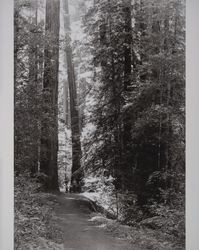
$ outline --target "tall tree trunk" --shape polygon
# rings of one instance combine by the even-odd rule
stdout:
[[[77,98],[77,92],[75,79],[74,66],[72,60],[72,51],[70,43],[71,38],[70,37],[70,24],[69,11],[68,0],[64,0],[63,2],[64,14],[64,24],[66,35],[66,59],[67,63],[68,81],[69,86],[70,104],[71,125],[72,135],[72,166],[71,191],[78,192],[82,191],[81,190],[81,181],[83,173],[77,170],[79,170],[81,166],[81,161],[80,163],[82,153],[81,152],[80,132],[79,123],[79,116]]]
[[[38,113],[38,109],[36,101],[36,98],[38,94],[38,58],[37,45],[36,43],[37,39],[37,35],[35,32],[37,24],[37,19],[38,5],[37,0],[36,1],[34,5],[31,10],[31,28],[30,32],[29,51],[29,84],[31,96],[30,94],[29,99],[29,104],[30,124],[29,122],[30,127],[29,132],[30,130],[30,143],[31,147],[30,147],[32,155],[31,160],[31,174],[33,175],[38,172],[38,140],[39,136],[38,125],[37,117],[39,116]],[[36,103],[36,110],[32,111],[31,110],[33,105],[35,106]]]
[[[124,99],[125,105],[128,101],[130,92],[129,94],[132,78],[132,69],[131,71],[132,63],[132,26],[131,5],[131,0],[126,0],[124,3],[123,13],[124,15],[124,31],[125,29],[124,38],[124,91],[124,95],[125,101]],[[131,189],[132,177],[132,167],[131,154],[132,156],[131,147],[131,122],[130,113],[129,115],[127,111],[123,117],[123,155],[125,156],[123,160],[124,168],[123,173],[124,171],[123,177],[124,189]]]
[[[45,44],[44,55],[44,70],[43,89],[43,93],[44,105],[43,110],[44,112],[42,120],[41,149],[41,153],[40,170],[48,176],[46,183],[47,189],[52,190],[58,190],[58,167],[57,163],[58,143],[58,80],[59,58],[59,40],[60,18],[60,0],[46,0],[46,25],[45,29],[47,40]]]
[[[65,81],[64,84],[64,107],[65,123],[68,128],[69,125],[69,100],[69,85],[68,81]],[[63,0],[64,19],[64,29],[66,34],[69,34],[70,32],[70,27],[69,12],[67,3]],[[67,65],[66,55],[64,58],[64,64]]]
[[[110,61],[111,65],[110,68],[111,94],[112,109],[114,117],[114,129],[113,134],[112,149],[114,152],[114,159],[113,163],[112,174],[115,179],[114,183],[116,190],[122,189],[123,185],[123,180],[122,182],[123,177],[122,160],[122,140],[121,123],[120,119],[121,111],[121,96],[122,90],[121,92],[122,85],[120,80],[117,75],[116,68],[115,69],[116,64],[114,56],[114,49],[110,53]],[[101,41],[102,47],[105,46],[115,48],[114,39],[114,21],[112,17],[112,4],[110,0],[108,2],[108,14],[107,21],[103,20],[104,23],[101,28]],[[107,63],[107,59],[105,56],[102,60],[102,70],[107,71],[107,67],[110,67]]]
[[[171,88],[170,79],[164,69],[164,80],[167,84],[167,91],[166,106],[167,108],[166,133],[167,138],[165,152],[165,161],[166,159],[165,166],[165,176],[166,174],[165,183],[165,189],[166,191],[169,187],[169,185],[170,179],[169,181],[168,173],[170,165],[170,140],[172,137],[171,132],[170,134],[171,130],[170,121],[171,123],[170,116],[170,106]],[[169,43],[168,39],[170,34],[169,33],[169,18],[166,14],[164,22],[164,41],[163,39],[164,44],[163,48],[164,50],[165,58],[169,57],[168,56],[169,50]],[[167,199],[165,199],[165,203],[169,202],[169,198],[171,197],[167,197]]]
[[[69,98],[68,83],[66,80],[64,83],[64,118],[66,127],[69,127]]]

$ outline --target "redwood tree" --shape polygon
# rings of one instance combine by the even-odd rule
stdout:
[[[57,163],[58,141],[58,81],[59,59],[59,40],[60,18],[60,0],[46,0],[46,22],[45,27],[46,39],[44,53],[44,67],[43,90],[43,110],[41,144],[41,158],[40,165],[41,171],[49,177],[46,180],[46,188],[49,190],[58,190],[58,167]]]
[[[70,35],[70,24],[69,11],[68,0],[65,0],[63,5],[64,9],[64,24],[66,36],[66,49],[65,47],[68,78],[69,91],[70,101],[70,107],[71,123],[72,145],[72,177],[71,181],[72,187],[72,191],[80,191],[81,189],[81,181],[82,177],[81,164],[80,162],[81,158],[81,147],[80,136],[79,117],[79,113],[77,99],[77,89],[76,85],[74,67],[72,59],[72,51],[70,41],[71,40]]]

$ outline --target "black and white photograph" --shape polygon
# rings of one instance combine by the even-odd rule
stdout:
[[[186,104],[186,7],[185,0],[14,0],[13,17],[13,44],[14,138],[14,250],[169,250],[185,250],[185,166],[186,140],[185,136]]]

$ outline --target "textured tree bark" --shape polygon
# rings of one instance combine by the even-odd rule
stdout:
[[[64,116],[66,127],[69,127],[69,95],[68,91],[69,93],[68,87],[68,83],[66,80],[64,83]]]
[[[120,82],[116,76],[116,72],[114,58],[114,51],[112,51],[110,55],[111,66],[110,71],[111,69],[111,76],[112,96],[113,100],[112,101],[112,108],[114,111],[114,130],[113,134],[114,138],[114,146],[112,146],[114,151],[114,166],[112,170],[112,174],[115,179],[114,183],[115,187],[117,190],[122,189],[123,184],[122,180],[123,175],[122,162],[122,139],[121,126],[121,122],[118,118],[120,117],[121,113],[121,88],[122,86]],[[109,0],[108,2],[109,14],[107,20],[107,30],[105,29],[106,25],[102,26],[104,28],[100,30],[102,32],[101,37],[105,37],[104,38],[108,37],[110,39],[101,39],[101,42],[102,46],[106,45],[114,48],[115,44],[114,43],[114,21],[111,14],[112,8],[111,1]],[[105,57],[102,62],[102,69],[103,67],[105,72],[106,72],[107,62],[107,58]]]
[[[41,133],[41,153],[40,170],[48,176],[46,183],[46,188],[49,190],[58,190],[58,167],[57,163],[58,141],[58,80],[59,58],[59,40],[60,18],[60,0],[46,0],[46,24],[45,31],[47,39],[45,44],[44,55],[44,67],[43,90],[43,109],[44,113],[43,113]]]
[[[124,44],[125,42],[124,49],[124,91],[125,103],[127,103],[132,79],[132,68],[131,70],[132,64],[132,27],[131,4],[131,0],[126,0],[124,3],[124,7],[123,11],[124,15],[124,26],[125,30],[124,37],[125,37]],[[131,121],[130,116],[128,113],[124,113],[123,120],[123,155],[125,155],[125,159],[123,159],[124,168],[123,172],[123,185],[124,189],[131,189],[132,177],[132,163],[130,157],[131,159],[131,135],[130,137],[131,129]]]
[[[82,171],[76,171],[80,169],[81,165],[81,154],[82,156],[81,149],[80,135],[79,120],[79,116],[77,100],[77,92],[75,79],[74,66],[72,60],[72,51],[70,43],[70,22],[69,13],[68,0],[64,0],[63,2],[64,14],[64,26],[66,34],[66,50],[65,48],[67,65],[68,79],[69,90],[70,102],[70,110],[71,120],[72,142],[72,170],[71,187],[71,191],[74,192],[80,192],[81,190],[81,180],[83,175]]]
[[[67,128],[69,125],[69,100],[70,102],[69,97],[69,86],[68,81],[65,81],[64,86],[64,109],[65,117],[65,121]],[[70,24],[69,15],[66,13],[69,13],[68,6],[68,5],[65,0],[63,0],[64,19],[64,28],[66,33],[70,32]],[[67,65],[67,61],[65,56],[64,59],[64,64]]]
[[[37,0],[36,0],[34,6],[32,10],[33,13],[32,18],[32,26],[30,32],[29,53],[29,85],[31,89],[30,90],[31,95],[29,99],[30,110],[31,110],[31,105],[37,105],[34,98],[35,98],[38,93],[38,81],[37,83],[38,77],[38,50],[36,42],[36,37],[35,28],[37,25],[37,17],[38,9]],[[31,174],[33,175],[37,173],[38,171],[38,161],[39,163],[38,155],[39,157],[38,150],[38,143],[39,135],[38,128],[37,115],[39,114],[33,115],[39,110],[35,110],[33,114],[30,112],[30,119],[31,117],[30,126],[30,139],[32,155],[31,170]]]
[[[167,91],[166,104],[167,110],[166,127],[166,131],[167,139],[165,151],[165,161],[166,159],[165,166],[165,176],[166,174],[165,183],[165,189],[166,191],[169,187],[168,173],[170,164],[170,138],[172,138],[171,132],[170,119],[170,100],[171,86],[169,77],[168,77],[166,72],[165,74],[165,68],[164,70],[164,80],[167,84]],[[164,43],[163,50],[166,58],[168,55],[169,47],[169,43],[168,39],[169,35],[169,19],[167,15],[166,16],[164,22],[164,35],[163,39]],[[165,203],[169,202],[169,198],[168,196],[166,200],[165,198]]]

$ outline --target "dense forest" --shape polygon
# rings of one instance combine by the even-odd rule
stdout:
[[[29,193],[55,193],[62,192],[81,193],[93,200],[120,223],[133,227],[144,227],[163,232],[172,243],[172,247],[154,248],[149,249],[184,249],[185,235],[185,221],[184,217],[185,203],[185,4],[184,0],[48,0],[15,0],[14,17],[14,68],[15,126],[14,130],[15,148],[15,210],[17,228],[21,222],[19,214],[27,213],[21,208],[24,198],[30,209],[31,205],[27,202]],[[24,238],[19,229],[19,237]],[[29,201],[32,205],[35,201]]]

